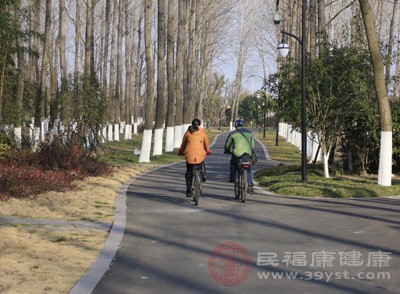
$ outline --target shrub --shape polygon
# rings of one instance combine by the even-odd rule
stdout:
[[[63,191],[72,187],[72,180],[81,180],[88,176],[96,176],[110,173],[110,167],[106,163],[100,162],[93,158],[90,153],[78,144],[64,144],[60,138],[53,140],[52,144],[42,144],[37,152],[33,152],[27,148],[20,150],[11,150],[0,162],[0,193],[5,198],[14,197],[19,198],[33,196],[48,191]]]
[[[71,188],[71,183],[74,179],[74,177],[67,173],[59,171],[45,171],[37,167],[31,166],[19,166],[9,162],[0,162],[0,193],[5,195],[6,197],[25,198],[23,197],[33,196],[46,191],[63,191],[67,188]]]

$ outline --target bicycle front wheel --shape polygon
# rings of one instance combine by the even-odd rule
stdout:
[[[244,204],[246,201],[248,185],[247,179],[248,175],[248,171],[244,169],[242,174],[241,187],[241,200]]]
[[[195,170],[194,173],[193,186],[194,184],[193,198],[196,206],[198,206],[201,191],[200,176],[200,172],[197,170]]]

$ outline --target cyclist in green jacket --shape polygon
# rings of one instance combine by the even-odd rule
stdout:
[[[233,153],[230,162],[230,177],[229,182],[234,183],[236,174],[237,164],[237,159],[245,153],[251,155],[254,148],[254,138],[252,132],[244,127],[244,123],[242,119],[235,120],[235,130],[230,133],[225,143],[225,153]],[[248,192],[252,195],[254,192],[253,188],[252,173],[249,167],[248,178]]]

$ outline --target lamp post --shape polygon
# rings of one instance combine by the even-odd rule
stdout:
[[[260,93],[261,92],[257,91],[257,96],[256,94],[257,100],[257,104],[256,108],[257,106],[256,111],[257,111],[256,116],[256,123],[258,120],[259,111],[258,111],[260,107],[259,104],[260,97]],[[257,127],[257,122],[256,124],[256,129]]]
[[[263,105],[263,139],[265,139],[266,133],[266,109],[267,105],[266,101],[261,104]],[[265,99],[266,100],[266,96]],[[265,102],[265,106],[264,104]]]
[[[301,131],[302,145],[301,149],[302,159],[302,181],[305,182],[307,181],[307,146],[306,139],[307,141],[306,126],[306,50],[307,46],[306,29],[306,16],[307,0],[302,0],[302,30],[301,39],[294,35],[288,32],[281,31],[282,34],[290,36],[297,40],[301,44],[302,75],[302,116]],[[278,46],[278,51],[282,57],[286,57],[289,51],[289,46],[282,41],[282,44]],[[279,24],[281,20],[278,15],[280,15],[279,10],[279,0],[276,0],[276,12],[274,16],[274,23]]]

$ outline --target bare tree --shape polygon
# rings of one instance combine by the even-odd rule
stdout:
[[[158,39],[157,37],[158,45],[157,50],[158,54],[157,65],[157,98],[156,107],[155,130],[153,155],[162,155],[163,140],[164,126],[166,112],[165,89],[166,65],[166,29],[165,6],[165,0],[159,0],[158,3]]]
[[[126,75],[125,84],[125,105],[126,109],[125,110],[125,114],[124,118],[127,124],[130,125],[130,120],[132,105],[133,94],[132,91],[133,88],[132,69],[133,42],[132,40],[133,36],[131,25],[133,24],[132,17],[132,12],[129,0],[124,0],[125,2],[125,62]]]
[[[396,52],[397,52],[395,67],[395,76],[393,86],[393,91],[394,97],[400,98],[400,42],[397,42],[397,48]],[[398,34],[396,35],[400,36],[400,24],[398,27]]]
[[[167,114],[166,125],[167,129],[165,151],[170,152],[174,150],[174,131],[175,121],[174,117],[175,107],[175,85],[174,62],[175,36],[175,16],[176,12],[175,8],[176,0],[168,0],[168,13],[167,36],[167,75],[168,93]]]
[[[61,87],[60,104],[61,111],[60,116],[62,120],[64,126],[66,123],[66,119],[64,114],[65,94],[67,86],[67,71],[66,48],[66,11],[65,0],[59,0],[59,16],[60,14],[59,23],[59,43],[60,61],[61,83]]]
[[[196,114],[197,117],[198,113],[195,114],[195,107],[199,99],[195,92],[195,85],[194,87],[196,76],[197,62],[195,53],[197,48],[196,19],[196,8],[197,0],[191,0],[189,18],[188,37],[189,39],[187,51],[187,66],[184,67],[187,68],[187,94],[183,97],[185,97],[184,110],[184,123],[189,124]]]
[[[109,118],[112,122],[116,120],[116,116],[115,93],[115,69],[114,65],[115,61],[115,44],[114,42],[115,38],[116,24],[117,4],[118,4],[117,0],[113,0],[113,12],[112,21],[111,40],[110,47],[111,45],[110,60],[109,83],[109,88],[108,86],[109,92],[108,91],[109,107]]]
[[[237,64],[235,80],[234,84],[233,101],[232,113],[234,118],[238,118],[238,112],[239,100],[241,92],[241,87],[243,74],[243,70],[245,63],[249,47],[249,41],[248,43],[250,23],[249,15],[251,15],[249,8],[249,2],[245,0],[245,8],[243,16],[243,20],[242,25],[240,29],[239,44],[239,48],[237,56]]]
[[[76,0],[75,13],[75,47],[74,66],[74,72],[76,75],[79,71],[79,62],[80,52],[81,32],[81,22],[80,24],[81,11],[80,0]]]
[[[384,68],[381,57],[379,42],[377,37],[372,8],[368,0],[359,0],[359,2],[363,19],[369,47],[374,71],[375,87],[377,98],[381,127],[380,157],[379,161],[378,184],[384,186],[391,186],[392,168],[392,120],[390,107],[386,89],[385,81]]]
[[[29,44],[31,51],[29,58],[27,70],[27,75],[30,81],[34,83],[39,83],[39,71],[40,73],[39,64],[39,51],[40,43],[39,37],[35,34],[30,34],[29,39]],[[40,25],[41,13],[40,14],[41,0],[36,0],[31,3],[32,7],[28,10],[30,11],[29,16],[29,29],[32,31],[39,30]]]
[[[51,15],[51,0],[46,0],[45,21],[45,29],[43,42],[42,59],[41,74],[40,81],[39,92],[37,96],[35,112],[35,126],[40,128],[42,119],[48,116],[48,103],[47,90],[46,92],[47,87],[46,83],[47,75],[49,68],[49,55],[48,57],[49,49],[50,37]]]
[[[387,53],[385,63],[386,64],[385,71],[385,77],[387,92],[389,86],[391,69],[393,56],[392,51],[393,53],[394,34],[394,32],[393,34],[397,14],[399,9],[399,2],[398,0],[394,0],[393,5],[393,6],[392,16],[390,20],[389,32],[387,49]]]
[[[123,63],[122,58],[123,60],[122,45],[124,32],[123,19],[124,4],[124,0],[119,0],[118,13],[118,25],[117,30],[118,28],[117,47],[117,76],[115,88],[116,104],[116,121],[119,122],[123,114],[123,109],[124,105],[123,98],[123,77],[122,79],[123,71]]]
[[[103,75],[102,86],[104,92],[107,93],[107,73],[109,58],[108,60],[109,50],[109,44],[110,24],[110,18],[111,4],[111,0],[106,0],[105,13],[104,35],[103,56],[103,67],[102,71]]]
[[[17,67],[18,71],[17,75],[16,94],[16,104],[17,114],[16,118],[14,122],[16,128],[20,128],[22,124],[22,118],[20,114],[23,108],[23,94],[24,90],[25,72],[26,69],[24,55],[22,38],[19,36],[16,41],[17,57]],[[15,15],[16,19],[21,19],[21,3],[17,3],[15,7]],[[20,32],[21,28],[20,22],[18,25],[18,29]],[[1,99],[0,102],[1,104]]]
[[[87,0],[86,21],[85,47],[85,64],[84,71],[85,75],[90,76],[94,74],[94,50],[93,33],[94,29],[93,22],[94,4],[93,0]]]
[[[187,18],[186,20],[187,12],[188,0],[182,0],[178,2],[178,29],[177,42],[176,65],[176,100],[175,123],[175,140],[174,147],[179,148],[182,140],[183,106],[183,85],[184,83],[183,62],[185,58],[185,42],[187,23]]]
[[[150,162],[150,153],[152,140],[153,118],[154,117],[153,112],[154,88],[154,54],[152,44],[152,8],[153,0],[145,0],[145,36],[144,34],[145,42],[145,52],[147,75],[146,95],[145,114],[145,121],[141,153],[140,152],[139,162]]]
[[[188,81],[189,81],[189,58],[188,54],[189,54],[188,50],[190,40],[189,35],[190,11],[191,0],[185,0],[186,4],[186,9],[184,13],[184,33],[185,39],[183,43],[181,44],[184,58],[182,62],[183,70],[182,86],[183,92],[183,105],[182,128],[182,132],[181,136],[183,136],[192,119],[192,106],[190,102],[190,97]],[[189,43],[188,39],[189,37]]]
[[[67,70],[66,49],[66,13],[65,0],[59,0],[59,7],[60,11],[59,12],[60,16],[59,23],[59,27],[60,57],[61,82],[64,83],[66,82],[67,74]]]

